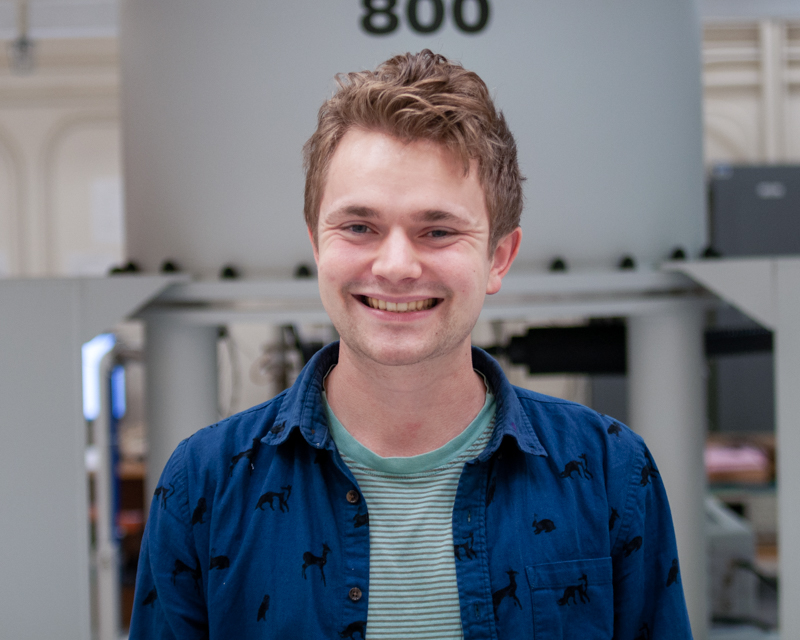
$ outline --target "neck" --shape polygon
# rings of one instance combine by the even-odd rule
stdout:
[[[472,368],[471,348],[469,343],[446,355],[418,364],[399,366],[387,366],[360,358],[342,342],[340,346],[339,361],[326,380],[326,394],[332,410],[354,438],[373,452],[383,457],[405,457],[426,453],[442,446],[462,432],[479,413],[485,402],[485,386],[483,380]]]

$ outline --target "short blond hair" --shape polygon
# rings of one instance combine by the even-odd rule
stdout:
[[[330,162],[339,142],[348,130],[355,127],[382,132],[404,141],[425,140],[444,145],[463,162],[465,175],[469,172],[471,159],[477,161],[479,179],[484,191],[491,229],[489,247],[492,253],[499,240],[518,227],[523,205],[522,176],[519,170],[515,142],[501,111],[496,109],[486,86],[480,77],[462,66],[426,49],[416,54],[407,53],[389,59],[374,70],[337,75],[338,90],[319,109],[317,129],[303,147],[306,178],[304,208],[305,219],[315,241],[320,205]]]

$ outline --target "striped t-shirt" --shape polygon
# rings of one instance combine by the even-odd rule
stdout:
[[[485,406],[463,432],[440,448],[418,456],[385,458],[378,456],[355,440],[337,419],[323,396],[333,439],[343,459],[354,475],[368,507],[370,544],[369,600],[366,640],[407,639],[459,640],[463,639],[455,565],[455,553],[466,558],[472,551],[472,540],[452,540],[452,512],[459,479],[464,463],[478,456],[489,442],[494,425],[495,397],[487,391]]]

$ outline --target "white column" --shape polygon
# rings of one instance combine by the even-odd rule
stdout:
[[[707,567],[704,525],[704,503],[706,488],[703,454],[706,434],[706,389],[703,341],[703,311],[701,306],[688,303],[677,303],[673,310],[656,314],[628,317],[628,339],[629,418],[630,426],[645,439],[659,468],[669,498],[678,545],[682,581],[695,640],[707,639],[709,623],[707,603]]]
[[[145,354],[148,433],[148,454],[146,496],[149,504],[161,473],[172,452],[180,441],[198,430],[218,420],[217,326],[198,326],[185,323],[161,313],[148,313],[146,319]]]
[[[764,160],[769,163],[777,163],[785,158],[785,112],[786,86],[784,77],[786,24],[782,21],[772,20],[764,20],[759,23],[761,64],[761,95]]]
[[[800,637],[800,536],[800,503],[797,493],[800,488],[800,260],[777,264],[776,300],[778,310],[774,344],[776,392],[776,455],[778,499],[778,548],[780,565],[779,572],[779,627],[782,639],[787,640]]]

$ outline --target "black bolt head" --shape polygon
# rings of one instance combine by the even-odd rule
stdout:
[[[180,267],[172,260],[165,260],[162,264],[160,269],[162,273],[176,273],[181,271]]]
[[[235,266],[231,265],[226,265],[221,268],[220,274],[220,279],[236,279],[240,277],[240,272]]]
[[[677,247],[673,249],[670,255],[670,260],[686,260],[686,253],[682,247]]]
[[[306,278],[310,278],[313,276],[313,272],[310,266],[304,263],[301,263],[296,266],[294,273],[294,277],[299,279]]]

